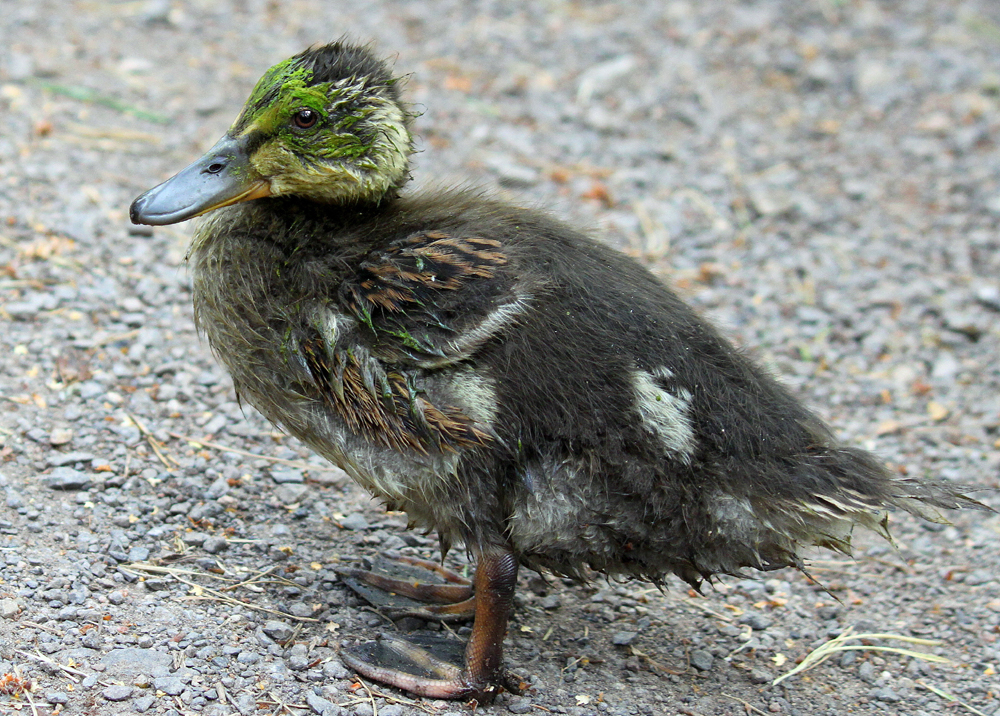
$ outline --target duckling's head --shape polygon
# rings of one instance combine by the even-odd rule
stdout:
[[[267,197],[293,196],[324,203],[342,204],[379,201],[398,190],[408,178],[408,156],[413,152],[408,115],[400,102],[397,82],[384,62],[374,57],[368,48],[338,42],[306,51],[272,67],[259,80],[236,121],[222,139],[204,156],[170,179],[136,198],[131,207],[132,222],[159,225],[175,223],[230,204]]]

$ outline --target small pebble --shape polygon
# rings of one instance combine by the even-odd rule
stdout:
[[[310,690],[305,690],[305,700],[309,707],[317,714],[324,716],[328,714],[335,714],[338,708],[334,703],[317,695]],[[384,709],[380,709],[380,714],[384,715]]]
[[[154,704],[156,700],[155,696],[151,695],[144,695],[135,699],[132,704],[132,708],[139,713],[143,713],[149,710]]]
[[[859,678],[864,681],[869,683],[873,683],[875,679],[875,670],[873,664],[869,661],[864,661],[859,668],[858,673]]]
[[[771,682],[774,678],[772,674],[765,669],[758,667],[750,669],[749,680],[755,684],[765,684]]]
[[[102,691],[102,695],[106,700],[115,702],[127,700],[133,694],[133,687],[126,685],[112,685],[107,687]]]
[[[154,688],[167,694],[173,696],[180,695],[184,690],[184,682],[178,677],[170,676],[154,678],[153,684]]]
[[[627,646],[632,644],[638,635],[637,632],[625,631],[616,632],[612,637],[612,643],[617,646]]]
[[[305,479],[302,471],[295,469],[271,469],[271,476],[274,482],[281,484],[292,483],[303,483]]]
[[[70,442],[73,438],[73,430],[62,428],[57,428],[52,431],[49,437],[49,442],[54,446],[59,446]]]
[[[268,620],[263,627],[263,632],[272,639],[278,642],[284,642],[291,638],[294,633],[293,628],[285,622],[276,620]]]
[[[11,619],[15,617],[19,613],[20,608],[16,600],[12,598],[7,597],[0,600],[0,618]]]
[[[699,649],[691,652],[690,659],[690,664],[700,671],[710,671],[714,662],[714,656],[708,651]]]
[[[50,474],[41,476],[40,481],[48,487],[54,490],[84,490],[90,487],[92,480],[89,475],[73,468],[63,466],[61,467],[55,467]]]
[[[365,518],[359,513],[353,513],[340,520],[340,526],[344,529],[355,531],[367,530],[369,528],[369,524]]]
[[[879,688],[875,689],[870,693],[878,700],[885,702],[897,702],[901,700],[901,697],[893,690],[889,686]]]
[[[202,546],[202,549],[209,554],[216,554],[226,550],[229,548],[229,543],[223,536],[214,535],[205,540]]]
[[[525,714],[532,711],[532,703],[530,698],[519,696],[512,697],[507,706],[508,710],[512,713],[517,714]]]
[[[766,630],[772,623],[772,619],[764,614],[753,612],[744,615],[739,621],[739,623],[749,625],[753,630],[758,631]]]

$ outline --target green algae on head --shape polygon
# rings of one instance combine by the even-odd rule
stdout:
[[[273,66],[259,81],[228,135],[243,138],[256,146],[250,161],[260,174],[270,179],[272,195],[298,195],[321,201],[375,200],[406,181],[407,159],[412,150],[406,113],[401,107],[395,81],[383,62],[372,59],[370,53],[356,53],[339,43],[307,51]]]
[[[313,48],[273,66],[261,77],[231,129],[205,156],[164,183],[145,193],[132,204],[132,221],[153,224],[175,223],[226,205],[271,196],[295,196],[323,203],[378,202],[397,191],[408,179],[408,158],[413,149],[408,124],[409,118],[400,101],[396,82],[385,63],[374,58],[366,49],[338,43]]]

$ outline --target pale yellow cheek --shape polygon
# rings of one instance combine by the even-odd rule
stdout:
[[[273,177],[293,170],[298,161],[293,154],[279,144],[272,142],[260,147],[251,158],[251,165],[265,177]]]

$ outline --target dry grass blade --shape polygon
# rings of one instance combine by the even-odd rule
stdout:
[[[215,575],[205,575],[204,573],[187,570],[182,570],[139,563],[133,563],[126,566],[138,570],[167,575],[180,582],[194,588],[199,591],[195,598],[202,599],[211,599],[229,604],[267,613],[274,614],[294,621],[319,623],[317,619],[306,617],[300,617],[284,612],[255,605],[255,604],[237,599],[222,592],[205,586],[181,577],[180,574],[188,574],[194,576],[207,576],[217,579],[222,579]],[[201,592],[206,593],[211,596],[203,596]]]
[[[378,711],[373,692],[363,680],[357,677],[357,681],[363,689],[364,689],[368,696],[368,702],[370,703],[372,710],[372,716],[378,716]]]
[[[808,654],[795,668],[774,680],[771,685],[776,685],[793,675],[817,666],[835,654],[840,652],[856,650],[861,651],[880,651],[894,653],[935,663],[950,663],[948,659],[937,655],[894,647],[859,645],[844,645],[847,640],[881,640],[890,639],[915,644],[929,646],[940,645],[939,641],[918,638],[892,634],[874,633],[853,634],[853,628],[849,628],[839,636],[821,645]]]
[[[126,413],[127,416],[138,429],[152,449],[157,457],[167,470],[172,470],[179,466],[179,462],[170,455],[165,455],[160,448],[164,445],[156,439],[145,425],[134,415],[130,413]]]
[[[962,701],[953,695],[949,693],[928,684],[921,680],[915,682],[920,686],[930,691],[936,695],[948,701],[953,704],[960,705],[978,716],[987,716],[985,713]]]
[[[170,575],[179,574],[184,574],[192,576],[200,576],[226,582],[231,582],[232,580],[222,576],[215,574],[192,570],[187,570],[150,564],[142,562],[133,562],[120,565],[123,569],[137,570],[153,574],[166,574]]]

